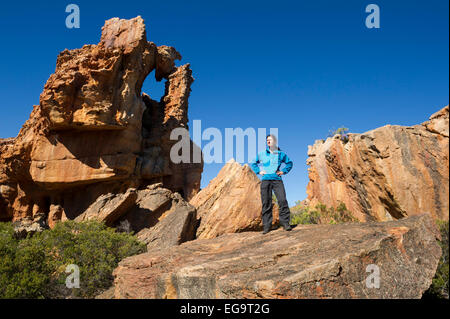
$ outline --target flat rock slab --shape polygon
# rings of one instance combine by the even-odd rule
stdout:
[[[166,249],[156,249],[124,259],[114,271],[115,280],[114,297],[119,298],[420,298],[431,283],[442,251],[435,240],[440,236],[428,213],[396,221],[331,225],[301,225],[289,232],[280,229],[264,235],[258,232],[227,234],[211,239],[199,239]]]

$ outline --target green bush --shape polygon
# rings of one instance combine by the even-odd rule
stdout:
[[[437,223],[438,227],[439,227],[442,239],[439,243],[442,249],[442,253],[435,276],[432,281],[430,288],[424,293],[424,298],[430,298],[449,299],[449,221],[442,221],[438,220]]]
[[[320,220],[320,217],[318,212],[313,210],[310,210],[308,206],[303,209],[299,210],[299,211],[292,214],[290,223],[291,225],[304,224],[318,224]]]
[[[144,252],[147,248],[131,234],[117,232],[101,223],[93,221],[81,222],[68,221],[57,224],[54,229],[40,232],[19,241],[13,237],[13,226],[9,223],[0,223],[0,298],[91,298],[100,292],[110,287],[113,280],[112,271],[116,268],[119,261],[126,257]],[[71,264],[78,265],[80,273],[80,288],[67,288],[65,282],[70,273],[66,273],[66,267]]]
[[[302,206],[300,202],[297,202],[295,206],[291,208],[292,213],[291,216],[291,225],[302,224],[334,224],[350,222],[355,222],[359,221],[347,210],[345,203],[341,203],[335,208],[331,207],[329,208],[325,205],[320,203],[315,206],[315,209],[306,206]]]
[[[337,134],[340,135],[340,140],[345,143],[347,143],[349,139],[349,137],[348,133],[349,129],[345,127],[341,127],[336,130],[330,130],[328,136],[329,137],[333,137]]]

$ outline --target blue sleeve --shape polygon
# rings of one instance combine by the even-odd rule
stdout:
[[[282,162],[286,163],[285,164],[285,166],[282,170],[283,174],[287,174],[292,169],[293,163],[285,153]]]
[[[260,170],[259,165],[258,167],[258,163],[260,163],[259,156],[259,154],[257,154],[255,159],[251,162],[251,165],[250,165],[252,169],[255,173],[255,174],[259,174]]]

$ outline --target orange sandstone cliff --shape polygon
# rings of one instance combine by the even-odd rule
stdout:
[[[385,221],[428,212],[433,218],[448,220],[449,212],[449,107],[447,106],[431,116],[429,120],[421,124],[408,127],[395,125],[388,125],[360,134],[350,134],[347,144],[340,140],[338,135],[324,141],[320,140],[308,148],[309,182],[307,189],[307,201],[310,206],[320,203],[335,207],[341,202],[361,221]]]
[[[148,185],[158,182],[171,191],[180,193],[185,200],[192,198],[199,190],[203,163],[175,164],[169,159],[170,147],[176,142],[169,139],[171,130],[176,127],[187,127],[188,100],[193,79],[189,64],[175,67],[175,60],[181,59],[181,55],[172,47],[160,46],[147,41],[144,20],[139,16],[129,20],[114,18],[106,21],[98,44],[84,46],[80,49],[62,51],[57,58],[55,73],[50,76],[40,96],[40,104],[34,106],[29,119],[24,124],[17,137],[8,139],[0,139],[0,220],[44,219],[51,225],[54,221],[74,218],[81,214],[102,195],[124,193],[130,188],[143,190]],[[165,94],[160,101],[152,100],[150,96],[140,93],[143,82],[153,70],[157,81],[166,80]]]

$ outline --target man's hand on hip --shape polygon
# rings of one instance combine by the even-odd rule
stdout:
[[[284,173],[282,171],[278,171],[275,173],[279,176],[283,175]]]

